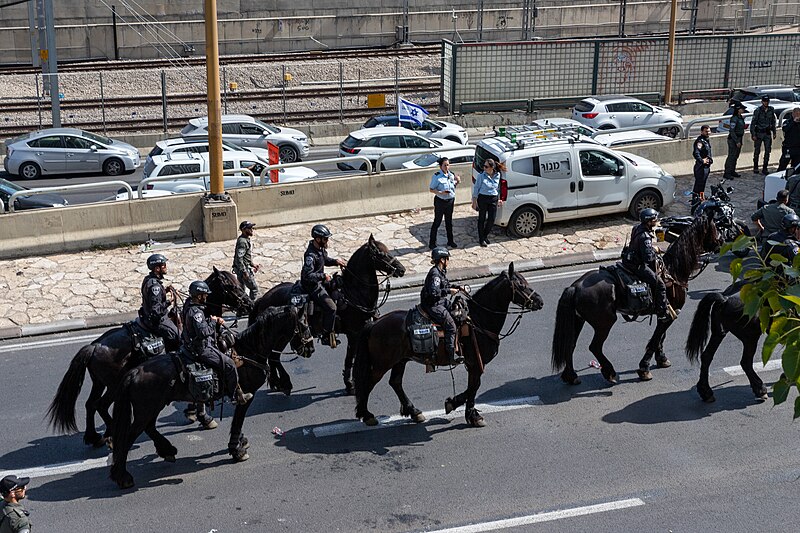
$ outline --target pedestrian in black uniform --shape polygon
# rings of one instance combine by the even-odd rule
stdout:
[[[727,140],[728,152],[724,168],[724,178],[729,180],[742,176],[736,170],[737,162],[742,148],[745,129],[745,122],[742,115],[745,108],[739,101],[732,104],[733,110],[733,114],[730,120],[730,128]]]
[[[709,140],[710,134],[710,127],[707,125],[702,125],[700,134],[695,141],[693,151],[693,157],[695,161],[693,170],[694,176],[694,181],[692,201],[692,211],[693,213],[703,199],[704,192],[711,166],[713,162],[711,145]]]

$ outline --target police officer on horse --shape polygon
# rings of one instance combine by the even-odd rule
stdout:
[[[640,279],[648,284],[652,291],[658,319],[662,321],[670,320],[665,282],[656,273],[656,262],[657,252],[653,244],[656,239],[654,229],[658,222],[658,212],[650,207],[640,211],[640,223],[633,228],[631,236],[631,241],[626,252],[623,256],[623,266],[637,275]]]
[[[329,257],[327,253],[328,241],[332,234],[325,225],[318,224],[312,227],[311,234],[312,238],[305,252],[300,281],[303,290],[323,313],[321,343],[333,348],[337,344],[334,331],[337,306],[324,287],[322,282],[330,282],[331,277],[323,271],[326,266],[333,266],[346,267],[347,263],[341,259]]]
[[[770,234],[761,249],[760,253],[762,258],[766,259],[772,254],[776,253],[788,258],[788,264],[791,265],[795,257],[800,251],[800,217],[793,213],[789,213],[784,216],[781,222],[781,230]],[[770,245],[770,241],[774,243]]]
[[[154,254],[147,258],[147,265],[150,272],[144,279],[141,287],[142,303],[139,313],[140,321],[145,328],[163,339],[167,351],[176,351],[180,345],[179,333],[176,324],[168,317],[169,307],[166,295],[167,290],[171,292],[175,298],[175,290],[171,287],[165,288],[162,281],[167,271],[167,258],[161,254]]]
[[[235,404],[246,405],[254,396],[250,393],[244,393],[238,383],[238,376],[236,368],[232,359],[218,350],[216,343],[216,325],[225,323],[222,318],[206,315],[205,306],[207,298],[211,291],[205,281],[195,281],[190,284],[189,290],[190,298],[185,303],[182,314],[184,326],[182,334],[184,349],[188,351],[191,358],[200,363],[216,369],[224,381],[226,390]]]
[[[451,365],[459,363],[455,355],[456,326],[454,320],[449,311],[447,296],[458,293],[459,289],[451,286],[446,274],[450,253],[447,248],[440,246],[434,248],[431,253],[431,262],[433,266],[428,273],[420,295],[421,299],[421,307],[432,320],[443,327],[445,335],[444,339],[447,356]]]

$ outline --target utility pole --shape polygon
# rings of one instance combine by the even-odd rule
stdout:
[[[216,0],[205,0],[205,26],[207,81],[207,106],[208,122],[207,129],[209,137],[209,161],[211,184],[210,191],[212,199],[224,200],[223,163],[221,120],[221,101],[220,92],[217,8]]]
[[[677,7],[677,0],[671,0],[670,23],[668,48],[668,54],[665,89],[664,99],[666,104],[672,103],[672,86],[675,51],[675,37],[676,29]]]
[[[32,67],[40,67],[40,61],[38,52],[39,48],[36,11],[36,7],[33,2],[28,1],[27,4],[29,24],[29,31]]]
[[[477,42],[482,42],[483,23],[484,0],[478,0],[477,9],[477,18],[476,30],[477,39],[476,37]]]
[[[619,23],[618,36],[621,38],[625,37],[626,10],[627,4],[627,0],[621,0],[620,10],[619,15]]]
[[[44,91],[50,93],[51,101],[52,123],[53,127],[61,127],[60,108],[57,63],[57,53],[54,26],[53,0],[36,0],[36,6],[39,36],[39,56],[41,61]]]

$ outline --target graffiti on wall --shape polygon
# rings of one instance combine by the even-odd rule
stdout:
[[[619,42],[602,45],[598,66],[598,92],[610,92],[634,85],[638,73],[647,69],[647,56],[657,42],[654,41],[635,41],[631,42]]]

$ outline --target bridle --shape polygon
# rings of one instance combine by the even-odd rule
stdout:
[[[481,304],[465,291],[462,291],[465,298],[477,307],[488,313],[507,316],[510,315],[516,315],[516,317],[505,333],[501,333],[495,334],[482,328],[470,317],[470,321],[475,328],[491,338],[496,336],[498,342],[503,339],[514,333],[520,324],[523,315],[534,311],[532,304],[533,300],[534,290],[526,294],[523,289],[517,286],[518,284],[504,271],[504,275],[511,285],[512,295],[510,304],[517,306],[517,310],[496,311]],[[522,305],[514,301],[517,296],[523,300]]]
[[[391,271],[388,274],[379,268],[376,269],[383,274],[376,284],[368,280],[365,280],[352,270],[345,266],[343,269],[349,272],[357,282],[368,287],[376,287],[380,288],[383,284],[383,295],[380,301],[376,306],[370,307],[363,306],[352,301],[348,298],[344,290],[342,292],[342,297],[347,304],[366,314],[373,314],[385,304],[388,298],[391,287],[390,278],[394,276],[400,270],[395,264],[398,260],[387,253],[382,251],[376,245],[368,244],[370,257],[374,263],[381,262],[386,269]]]

